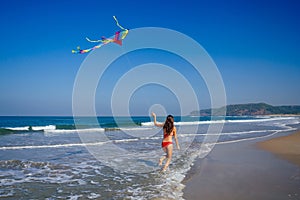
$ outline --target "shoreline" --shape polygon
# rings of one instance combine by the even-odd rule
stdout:
[[[226,200],[237,199],[249,200],[256,199],[270,200],[283,199],[300,199],[300,161],[300,135],[300,129],[289,133],[278,133],[268,138],[257,139],[253,140],[227,144],[217,144],[206,158],[196,160],[192,168],[188,173],[186,177],[182,182],[185,186],[183,193],[183,198],[187,200],[202,199],[213,200],[222,199]],[[290,145],[295,144],[293,148],[286,149],[284,145]],[[293,156],[289,156],[291,152]]]

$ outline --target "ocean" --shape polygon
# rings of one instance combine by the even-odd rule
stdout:
[[[183,199],[183,180],[187,175],[196,159],[206,157],[216,144],[232,143],[259,138],[269,137],[278,133],[288,133],[294,130],[300,123],[300,117],[242,116],[214,117],[202,117],[184,116],[175,118],[175,125],[178,131],[178,138],[181,149],[177,151],[174,144],[173,156],[169,169],[162,173],[157,161],[164,154],[161,148],[162,130],[154,126],[150,117],[100,117],[96,118],[84,117],[0,117],[0,198],[13,199],[143,199]],[[158,121],[163,122],[165,117],[158,117]]]

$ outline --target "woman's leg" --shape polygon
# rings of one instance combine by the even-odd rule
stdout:
[[[165,164],[165,165],[162,170],[165,171],[168,167],[170,163],[172,156],[173,144],[171,144],[166,147],[167,154],[166,159],[167,157],[167,160]]]
[[[161,157],[159,161],[159,166],[161,166],[163,161],[165,160],[167,156],[165,155]],[[163,147],[163,150],[166,154],[167,152],[167,148],[165,147]]]

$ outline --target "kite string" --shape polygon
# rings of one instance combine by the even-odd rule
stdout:
[[[117,26],[123,30],[126,29],[120,25],[116,17],[117,16],[113,16],[113,17],[116,22]]]
[[[117,16],[113,16],[114,20],[116,21],[116,25],[123,30],[127,30],[125,28],[120,25],[116,17]],[[93,43],[103,42],[102,38],[101,40],[92,40],[87,37],[86,36],[86,40]],[[121,38],[123,39],[126,37]],[[126,33],[125,37],[127,35]]]
[[[117,16],[113,16],[114,20],[116,21],[116,25],[123,30],[126,30],[127,31],[124,37],[123,35],[122,38],[123,40],[125,38],[128,33],[128,29],[126,29],[120,25],[116,17]],[[126,59],[128,64],[130,65],[128,66],[133,66],[127,54],[125,54]],[[124,53],[125,52],[124,47],[121,47],[121,49]]]

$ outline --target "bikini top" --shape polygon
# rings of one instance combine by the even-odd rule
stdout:
[[[168,137],[170,135],[168,134],[164,134],[164,139]]]
[[[168,137],[169,136],[173,136],[173,129],[172,132],[170,134],[164,133],[164,139]]]

